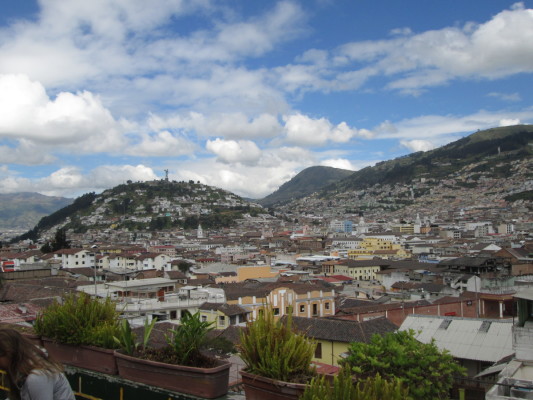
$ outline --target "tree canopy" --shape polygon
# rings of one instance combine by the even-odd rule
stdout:
[[[51,243],[47,242],[40,248],[43,253],[48,253],[63,249],[67,249],[71,247],[70,242],[67,238],[66,233],[64,229],[60,228],[55,233],[54,239]]]
[[[447,351],[440,350],[433,341],[427,344],[418,342],[414,336],[414,331],[410,330],[372,336],[370,343],[363,343],[357,342],[350,344],[347,358],[343,361],[345,366],[351,368],[352,373],[359,379],[365,379],[378,374],[386,380],[392,380],[398,377],[409,389],[409,394],[414,400],[431,399],[449,399],[449,392],[453,385],[454,375],[464,375],[465,369],[459,365]]]

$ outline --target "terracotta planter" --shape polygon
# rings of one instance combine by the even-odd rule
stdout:
[[[116,351],[115,356],[117,361],[119,376],[125,379],[182,393],[210,399],[224,396],[228,391],[230,363],[225,361],[220,361],[220,365],[212,368],[198,368],[164,363],[146,360],[126,355]]]
[[[118,371],[114,354],[114,350],[90,346],[80,346],[58,343],[43,337],[43,342],[44,346],[51,358],[68,365],[113,375],[117,375]]]
[[[246,400],[277,400],[298,399],[303,393],[307,385],[276,380],[249,373],[242,370],[240,372],[246,397]]]

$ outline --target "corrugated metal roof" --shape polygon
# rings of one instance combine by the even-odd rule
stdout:
[[[402,324],[399,330],[413,329],[418,340],[423,343],[429,343],[434,337],[436,345],[440,348],[448,350],[454,357],[480,361],[495,362],[513,353],[512,344],[512,320],[498,320],[469,318],[416,315],[409,315]],[[442,321],[450,321],[445,323]]]
[[[513,296],[516,298],[517,298],[529,300],[533,300],[533,290],[526,289],[518,292]]]

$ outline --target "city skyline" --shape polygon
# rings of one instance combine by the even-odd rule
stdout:
[[[91,2],[44,0],[37,2],[2,2],[0,13],[0,193],[29,191],[72,197],[91,191],[100,191],[129,180],[139,181],[163,178],[168,168],[170,180],[195,180],[251,198],[263,198],[308,166],[319,165],[355,170],[416,151],[433,149],[481,129],[533,122],[533,96],[530,91],[533,62],[533,1],[489,3],[479,0],[465,4],[385,1],[373,4],[345,1],[288,1],[266,2],[187,1],[120,2],[105,0]]]

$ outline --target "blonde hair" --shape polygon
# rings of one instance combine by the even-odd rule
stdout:
[[[6,370],[8,385],[10,391],[9,398],[15,400],[20,400],[20,389],[25,379],[31,372],[35,370],[48,375],[52,375],[63,372],[63,365],[50,359],[49,359],[46,353],[41,349],[32,343],[18,331],[12,328],[0,326],[0,357],[5,357],[8,361],[8,367]]]

